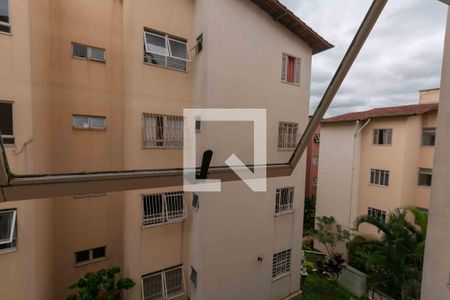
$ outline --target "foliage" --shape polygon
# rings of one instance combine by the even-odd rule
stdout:
[[[327,276],[336,279],[340,274],[341,273],[344,266],[343,265],[345,261],[342,254],[336,253],[332,255],[334,256],[329,257],[325,260],[318,260],[316,261],[317,273],[321,275]]]
[[[343,229],[342,225],[338,224],[333,216],[324,216],[320,217],[317,217],[317,228],[313,230],[313,237],[315,238],[325,247],[329,257],[333,257],[335,253],[335,248],[339,242],[347,242],[350,240],[351,234],[348,230]]]
[[[359,299],[339,286],[335,281],[331,281],[314,273],[306,277],[302,290],[302,300],[320,300],[324,299],[343,300],[354,300]]]
[[[68,300],[112,300],[117,298],[121,290],[127,290],[132,288],[135,284],[133,280],[128,278],[121,278],[116,281],[116,277],[120,272],[120,267],[113,267],[109,269],[102,269],[94,273],[86,273],[83,278],[80,279],[75,283],[70,286],[70,289],[79,289],[77,294],[73,294],[66,298]]]
[[[394,298],[406,300],[413,299],[419,299],[420,295],[420,288],[427,223],[427,215],[415,207],[406,209],[397,209],[389,215],[387,223],[382,222],[378,219],[368,216],[362,216],[358,217],[355,223],[357,229],[363,223],[371,224],[376,227],[382,234],[380,239],[376,239],[365,237],[359,237],[350,243],[350,251],[351,265],[357,265],[357,267],[365,269],[369,276],[369,286],[379,290],[389,295]],[[417,220],[418,226],[410,223],[407,218],[408,212],[411,212]]]
[[[311,233],[314,229],[315,224],[316,204],[316,199],[314,196],[310,198],[309,197],[305,197],[304,211],[304,224],[303,235],[306,236],[310,235]]]

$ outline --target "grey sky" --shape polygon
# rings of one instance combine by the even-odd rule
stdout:
[[[439,87],[447,6],[435,0],[390,0],[387,5],[380,19],[340,90],[327,116],[379,107],[418,103],[418,90]],[[314,56],[313,61],[311,92],[311,110],[315,108],[356,32],[372,1],[366,0],[280,0],[304,21],[335,46],[335,48]]]

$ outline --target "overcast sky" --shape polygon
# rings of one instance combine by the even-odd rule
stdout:
[[[376,107],[410,104],[418,102],[418,90],[439,87],[441,70],[447,6],[436,0],[390,0],[363,49],[342,86],[327,115],[331,116],[348,112],[365,110]],[[311,110],[313,111],[324,92],[372,2],[371,0],[281,0],[281,2],[290,8],[294,13],[335,46],[335,48],[313,56],[311,92]]]

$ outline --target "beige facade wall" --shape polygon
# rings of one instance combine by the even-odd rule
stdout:
[[[448,123],[450,115],[450,24],[450,18],[447,22],[447,29],[442,73],[441,90],[441,102],[438,119],[438,126],[436,154],[434,164],[434,174],[431,199],[425,255],[421,294],[421,299],[446,299],[450,297],[450,262],[448,255],[450,252],[450,210],[449,197],[450,193],[449,176],[450,154],[449,156],[450,142],[450,130]]]
[[[76,1],[29,0],[11,2],[12,35],[0,35],[0,100],[14,102],[14,129],[16,145],[7,149],[8,160],[14,173],[31,174],[35,173],[182,167],[182,150],[142,149],[142,113],[181,115],[184,107],[268,108],[268,160],[272,163],[287,161],[292,152],[277,150],[278,121],[298,122],[301,134],[308,120],[311,61],[312,52],[309,46],[249,1],[190,0]],[[223,192],[200,194],[201,208],[197,212],[190,208],[192,193],[184,194],[188,217],[184,222],[152,228],[142,228],[142,195],[170,191],[181,191],[181,187],[159,190],[147,190],[0,204],[0,209],[18,208],[18,251],[0,254],[0,298],[9,300],[36,299],[64,299],[70,292],[67,287],[86,273],[113,266],[121,266],[122,274],[135,280],[137,286],[125,294],[127,299],[141,299],[141,276],[182,263],[184,270],[187,293],[179,298],[204,299],[280,299],[299,291],[301,234],[303,219],[304,171],[305,163],[303,159],[293,176],[269,180],[267,193],[253,193],[241,182],[223,184]],[[143,64],[143,32],[145,27],[187,39],[189,48],[193,48],[196,35],[204,33],[205,49],[188,64],[186,73]],[[222,164],[231,153],[236,153],[244,162],[253,162],[252,128],[246,124],[212,124],[202,124],[198,151],[214,149],[214,164]],[[281,59],[283,51],[302,58],[300,87],[280,82]],[[276,188],[295,185],[294,211],[290,214],[274,217]],[[291,274],[272,282],[272,254],[291,248]],[[106,116],[107,130],[74,130],[71,119],[74,114]],[[71,42],[105,49],[106,63],[72,58]],[[106,245],[106,260],[75,267],[74,252]],[[199,274],[199,286],[194,290],[189,283],[190,265],[195,266]],[[260,255],[264,256],[262,264],[256,259]]]
[[[420,95],[419,102],[421,104],[434,103],[439,102],[440,93],[440,89],[438,87],[437,89],[433,89],[423,90],[419,91],[419,97]]]

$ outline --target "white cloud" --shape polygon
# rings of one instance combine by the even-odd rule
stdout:
[[[416,103],[418,99],[418,90],[439,87],[447,6],[437,1],[415,0],[390,0],[388,4],[335,99],[329,111],[328,116],[354,111],[370,109],[376,107]],[[350,0],[340,1],[318,0],[281,0],[287,6],[316,31],[333,44],[335,48],[314,56],[313,61],[311,95],[311,111],[315,109],[372,2],[368,0]]]

